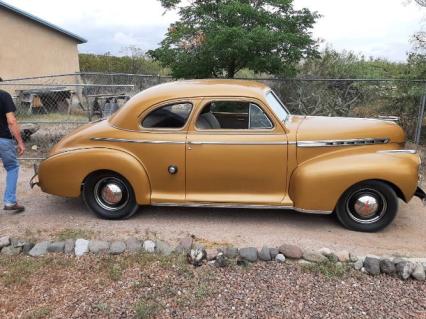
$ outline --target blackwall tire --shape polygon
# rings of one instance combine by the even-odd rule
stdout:
[[[335,211],[338,219],[343,226],[352,230],[364,232],[376,232],[388,226],[395,219],[398,209],[398,198],[392,187],[385,183],[380,181],[371,180],[359,183],[353,186],[346,191],[339,200]]]
[[[93,211],[99,218],[112,220],[129,218],[136,213],[139,207],[136,201],[133,189],[128,181],[120,175],[113,172],[100,172],[89,175],[84,182],[82,193],[83,199],[89,209]]]

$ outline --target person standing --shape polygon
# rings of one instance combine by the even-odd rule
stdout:
[[[0,160],[2,160],[5,170],[7,171],[5,192],[3,200],[4,202],[4,210],[8,211],[21,212],[25,210],[24,206],[18,204],[16,197],[16,193],[19,170],[19,163],[17,157],[17,153],[21,156],[25,153],[25,147],[20,132],[19,126],[15,116],[16,108],[11,96],[7,91],[0,90]],[[2,82],[1,77],[0,82]]]

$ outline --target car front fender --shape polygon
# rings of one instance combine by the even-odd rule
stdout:
[[[376,152],[372,153],[352,154],[344,152],[340,154],[334,153],[312,159],[303,163],[294,170],[290,180],[289,192],[290,198],[294,201],[294,206],[306,210],[333,211],[339,199],[344,192],[353,185],[366,180],[380,180],[388,183],[397,188],[399,194],[407,203],[413,196],[417,187],[420,159],[417,154]]]
[[[151,188],[147,173],[142,163],[136,157],[129,153],[119,150],[107,148],[86,148],[71,150],[57,154],[48,158],[41,163],[38,172],[39,185],[44,192],[55,195],[67,197],[76,197],[80,196],[82,183],[87,176],[96,171],[108,170],[122,175],[132,186],[135,193],[137,203],[141,205],[150,203]]]

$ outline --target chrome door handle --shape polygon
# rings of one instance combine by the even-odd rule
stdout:
[[[205,144],[203,142],[193,141],[189,141],[188,144],[191,145],[200,145]]]

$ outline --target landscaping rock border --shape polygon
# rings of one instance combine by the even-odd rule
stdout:
[[[426,281],[426,258],[409,258],[366,255],[368,256],[357,256],[347,251],[340,251],[334,252],[328,248],[323,248],[319,250],[305,249],[293,244],[283,244],[278,247],[270,247],[265,245],[259,250],[255,247],[226,247],[206,250],[203,246],[197,244],[193,236],[181,239],[175,248],[166,242],[159,240],[143,240],[135,238],[129,238],[125,241],[119,240],[110,241],[78,239],[68,239],[64,241],[41,241],[36,243],[26,240],[22,240],[5,236],[0,236],[0,251],[2,256],[15,256],[23,254],[35,257],[44,256],[50,253],[73,255],[78,257],[88,254],[102,254],[117,255],[125,253],[136,253],[140,252],[151,253],[156,253],[166,256],[173,254],[185,254],[189,263],[197,267],[206,264],[218,267],[225,267],[235,260],[237,265],[247,265],[256,261],[284,263],[290,260],[295,260],[301,264],[332,263],[346,264],[356,270],[375,276],[380,274],[399,277],[403,280],[413,279],[421,281]]]

